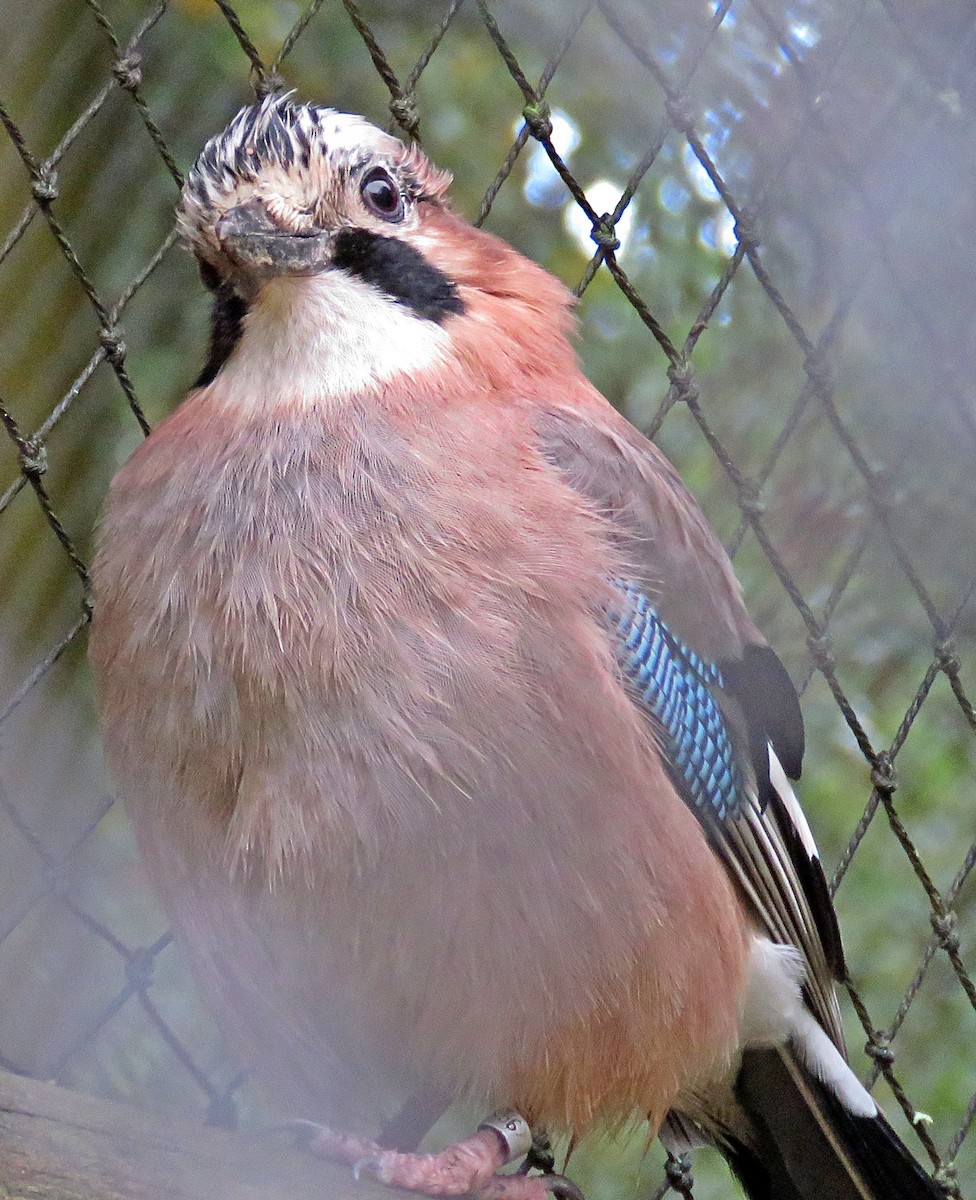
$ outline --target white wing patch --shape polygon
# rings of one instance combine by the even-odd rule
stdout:
[[[770,781],[782,800],[803,845],[810,857],[819,861],[819,852],[808,822],[782,766],[771,745],[769,745],[769,758]]]
[[[753,939],[742,1021],[743,1048],[774,1048],[790,1044],[804,1066],[836,1095],[849,1111],[858,1116],[872,1117],[877,1115],[878,1107],[805,1003],[801,989],[805,973],[802,955],[793,947],[774,943],[765,937],[757,936]]]
[[[858,1116],[875,1117],[880,1113],[877,1104],[860,1082],[840,1052],[808,1009],[803,1006],[797,1027],[792,1031],[791,1043],[803,1063],[817,1079],[831,1089],[850,1112]]]
[[[764,937],[756,936],[752,942],[742,1022],[742,1039],[744,1048],[773,1047],[783,1045],[797,1026],[804,1006],[801,989],[805,973],[802,955],[794,947],[775,943]]]
[[[783,827],[785,822],[795,828],[804,852],[815,855],[816,848],[810,829],[775,753],[770,746],[770,775],[783,803],[778,813],[772,804],[763,809],[754,793],[745,797],[740,814],[723,825],[723,842],[718,850],[755,911],[761,934],[799,954],[803,965],[802,982],[814,1013],[838,1048],[844,1045],[839,1009],[834,991],[834,980],[809,897],[790,850],[791,830]]]

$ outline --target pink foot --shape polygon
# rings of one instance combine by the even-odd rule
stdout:
[[[482,1200],[548,1200],[550,1192],[559,1200],[584,1200],[577,1187],[562,1176],[549,1173],[541,1175],[497,1175],[498,1169],[526,1154],[533,1143],[527,1123],[517,1114],[503,1114],[483,1124],[476,1134],[433,1154],[406,1153],[385,1149],[370,1141],[311,1123],[300,1122],[308,1137],[302,1139],[312,1153],[352,1166],[357,1179],[368,1175],[387,1186],[413,1191],[429,1196],[470,1196]]]

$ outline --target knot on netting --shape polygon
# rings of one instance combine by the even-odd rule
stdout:
[[[890,1047],[890,1038],[885,1034],[878,1032],[871,1035],[865,1046],[865,1052],[871,1058],[882,1068],[891,1066],[894,1062],[895,1056],[893,1051]]]
[[[759,243],[759,238],[757,226],[757,214],[752,208],[744,206],[739,211],[735,219],[733,230],[737,241],[747,249],[755,249]]]
[[[410,94],[392,98],[389,104],[389,110],[395,121],[413,139],[417,139],[419,135],[419,126],[420,122],[419,113],[414,96]]]
[[[883,512],[890,510],[896,504],[896,497],[894,493],[894,478],[890,467],[883,466],[875,468],[870,467],[866,478],[874,505]]]
[[[887,752],[882,751],[875,759],[870,775],[870,779],[873,789],[888,794],[892,793],[897,787],[897,778],[894,766]]]
[[[830,384],[830,364],[826,355],[820,348],[813,348],[804,356],[804,370],[811,383],[820,390],[828,388]]]
[[[665,1171],[669,1184],[673,1190],[684,1196],[691,1196],[694,1185],[694,1180],[691,1168],[691,1161],[689,1155],[683,1154],[678,1156],[669,1155],[665,1165]]]
[[[41,166],[32,182],[31,189],[35,200],[41,204],[49,203],[59,196],[59,186],[57,172],[51,167],[45,164]]]
[[[824,673],[833,670],[835,661],[832,646],[832,639],[829,634],[823,633],[818,636],[809,636],[807,640],[808,649],[815,663]]]
[[[238,1107],[235,1099],[231,1093],[225,1093],[211,1098],[207,1108],[205,1124],[211,1127],[232,1130],[236,1130],[239,1122]]]
[[[957,917],[953,910],[941,912],[934,912],[930,918],[932,926],[941,947],[949,953],[958,953],[960,946],[960,941],[956,931]]]
[[[693,131],[694,115],[689,97],[685,92],[679,92],[670,97],[666,103],[666,112],[671,125],[679,131],[687,135]]]
[[[523,107],[522,115],[532,136],[540,141],[548,139],[552,133],[551,111],[548,103],[543,97],[533,102],[528,103]]]
[[[112,66],[112,74],[122,89],[133,92],[139,87],[142,81],[141,57],[136,51],[130,51],[129,53],[116,59]]]
[[[147,991],[153,981],[155,961],[155,956],[151,949],[144,946],[135,950],[126,958],[125,967],[125,974],[128,985],[134,990],[141,993]]]
[[[616,234],[613,216],[606,212],[593,224],[590,235],[593,241],[602,249],[608,252],[615,252],[620,246],[620,241]]]
[[[937,641],[934,648],[936,657],[939,663],[940,669],[949,675],[957,675],[961,668],[961,663],[956,651],[954,641],[950,638]]]
[[[269,96],[282,92],[285,88],[285,80],[275,66],[270,70],[262,70],[253,86],[258,100],[262,100]]]
[[[944,1186],[950,1195],[958,1195],[957,1182],[958,1178],[957,1169],[955,1162],[951,1161],[942,1164],[934,1173],[933,1178],[936,1182]]]
[[[62,895],[68,888],[72,879],[71,865],[68,859],[59,858],[47,860],[43,865],[42,876],[45,889],[53,895]]]
[[[737,503],[744,516],[748,518],[759,518],[766,510],[766,505],[759,492],[754,486],[745,481],[737,488]]]
[[[100,332],[100,341],[109,362],[116,366],[121,364],[127,352],[127,346],[122,338],[120,330],[116,327],[105,327]]]
[[[31,478],[39,478],[48,470],[48,461],[46,447],[43,441],[35,436],[30,436],[23,439],[18,448],[20,466],[23,474]]]
[[[684,359],[672,360],[666,372],[671,385],[671,402],[687,402],[695,396],[696,391],[691,363]]]

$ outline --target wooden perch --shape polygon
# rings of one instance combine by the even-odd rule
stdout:
[[[316,1160],[273,1137],[237,1134],[157,1117],[134,1109],[0,1071],[0,1200],[390,1200],[394,1196],[406,1196],[372,1184],[355,1182],[349,1170]]]

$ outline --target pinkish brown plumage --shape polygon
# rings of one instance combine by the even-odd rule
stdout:
[[[101,528],[91,646],[109,762],[129,805],[143,855],[209,1002],[247,1061],[292,1112],[373,1135],[408,1101],[430,1118],[456,1097],[519,1110],[531,1124],[579,1134],[639,1118],[691,1128],[754,1155],[751,1119],[732,1096],[744,1046],[796,1047],[800,1070],[831,1082],[865,1120],[874,1102],[846,1078],[831,986],[831,927],[792,865],[810,837],[790,795],[761,816],[762,769],[750,764],[749,705],[731,689],[719,698],[748,810],[728,832],[696,814],[668,761],[668,733],[627,686],[609,614],[621,605],[617,579],[638,585],[676,636],[707,660],[736,664],[767,653],[744,609],[726,556],[668,463],[609,407],[580,374],[571,345],[569,293],[547,274],[443,206],[446,176],[361,120],[277,99],[245,111],[204,153],[187,186],[180,223],[216,298],[212,355],[200,385],[132,457],[113,482]],[[760,837],[773,866],[738,865],[737,850]],[[813,1015],[799,998],[800,956],[805,955]],[[525,1181],[527,1198],[551,1184]]]

